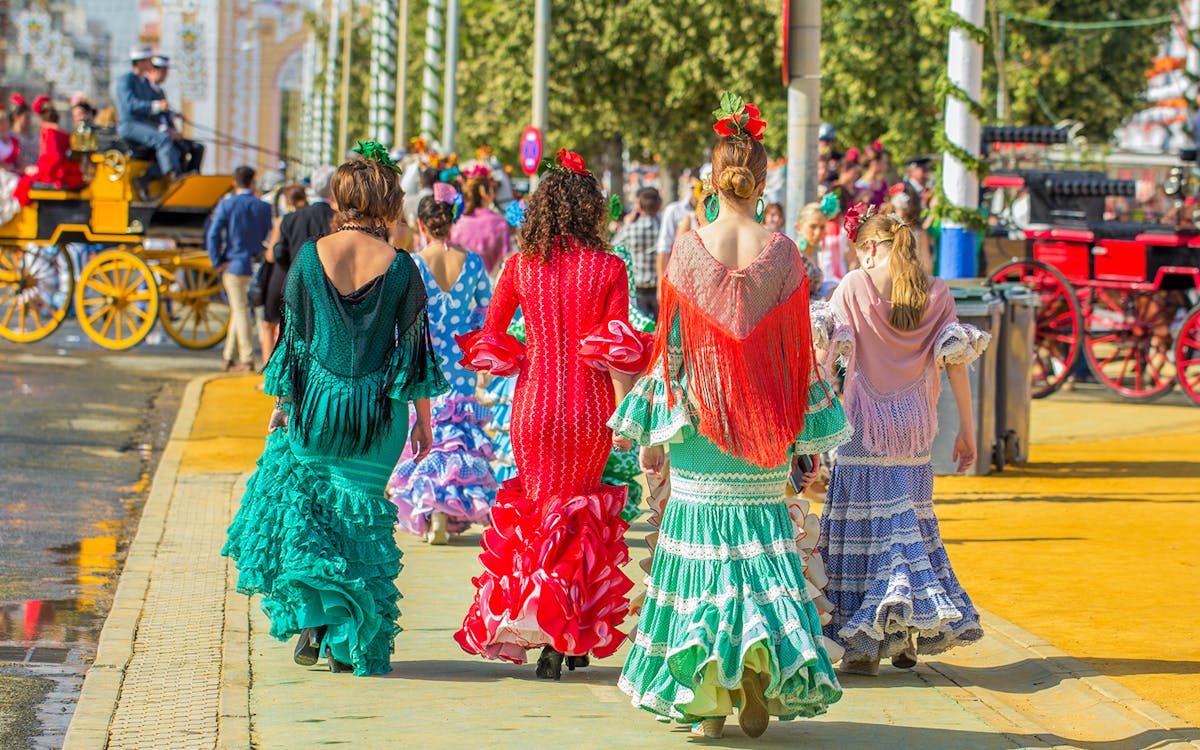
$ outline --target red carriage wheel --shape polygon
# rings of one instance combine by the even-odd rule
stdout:
[[[1027,259],[1012,261],[998,268],[991,276],[992,283],[1019,283],[1040,297],[1041,305],[1037,311],[1034,355],[1032,365],[1032,394],[1034,398],[1044,398],[1059,389],[1073,370],[1080,354],[1080,331],[1083,327],[1079,302],[1074,289],[1061,272],[1044,262]]]
[[[1175,361],[1178,381],[1183,391],[1196,403],[1200,405],[1200,307],[1196,307],[1187,315],[1177,337],[1175,353]]]
[[[1181,293],[1162,290],[1138,292],[1125,289],[1093,288],[1084,334],[1084,349],[1093,374],[1110,389],[1127,399],[1142,401],[1160,397],[1172,388],[1176,375],[1176,365],[1171,361],[1174,336],[1171,330],[1177,311],[1186,304]]]

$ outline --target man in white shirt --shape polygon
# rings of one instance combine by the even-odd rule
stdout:
[[[664,208],[661,215],[658,239],[656,246],[657,258],[657,275],[660,289],[662,280],[666,271],[676,234],[680,225],[688,215],[696,209],[696,199],[694,191],[689,190],[687,197],[669,204]],[[702,166],[699,171],[698,176],[701,181],[709,180],[713,166],[709,163]]]

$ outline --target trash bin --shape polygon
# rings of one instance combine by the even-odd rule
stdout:
[[[965,474],[980,476],[991,473],[996,432],[996,366],[998,355],[995,340],[1000,330],[1004,302],[986,286],[984,280],[967,280],[956,281],[951,289],[955,299],[957,315],[961,322],[970,324],[993,335],[993,342],[968,369],[977,446],[977,461]],[[959,422],[957,407],[950,389],[946,373],[942,370],[940,394],[937,405],[938,430],[931,451],[934,475],[956,475],[957,464],[953,459],[953,450]]]
[[[1032,391],[1032,371],[1038,309],[1041,305],[1041,298],[1026,287],[1016,283],[994,285],[994,289],[1005,302],[999,334],[991,344],[997,348],[996,403],[996,441],[993,462],[999,471],[1007,464],[1024,464],[1028,461]]]

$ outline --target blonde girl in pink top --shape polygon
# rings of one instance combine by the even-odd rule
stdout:
[[[894,215],[873,215],[858,224],[862,204],[849,210],[845,224],[862,266],[846,275],[831,297],[832,347],[847,356],[844,405],[855,436],[839,450],[822,519],[820,550],[830,579],[825,595],[832,604],[832,622],[825,626],[825,635],[845,648],[841,671],[874,675],[881,659],[890,657],[895,668],[912,668],[919,654],[935,654],[982,637],[978,614],[956,577],[943,545],[932,503],[933,482],[930,450],[937,430],[936,401],[944,367],[960,416],[954,454],[961,472],[975,461],[976,450],[966,366],[985,349],[991,336],[957,320],[954,299],[944,281],[930,277],[921,266],[917,241],[911,228]]]

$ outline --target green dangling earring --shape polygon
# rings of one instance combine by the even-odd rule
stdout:
[[[764,200],[761,196],[756,203],[756,212],[755,214],[757,223],[762,223],[765,213],[765,209],[766,205]]]
[[[705,217],[708,222],[711,223],[715,221],[719,214],[719,204],[718,197],[714,194],[708,198],[705,204]]]

